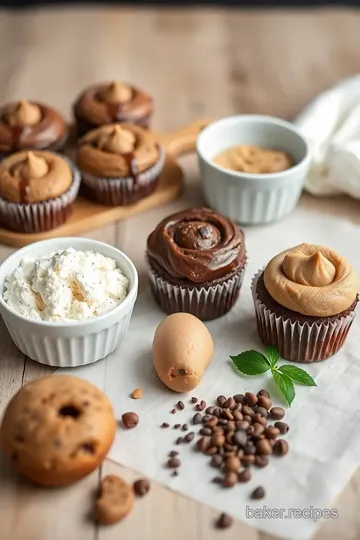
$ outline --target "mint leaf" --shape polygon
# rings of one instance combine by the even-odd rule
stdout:
[[[267,345],[265,354],[266,356],[269,361],[272,368],[276,368],[275,367],[280,358],[280,354],[277,348],[272,346],[268,346]]]
[[[261,353],[257,351],[253,350],[248,350],[236,356],[229,356],[238,370],[243,373],[247,375],[256,375],[261,374],[267,371],[271,368],[271,365],[266,357]]]
[[[273,371],[273,376],[276,384],[289,406],[290,406],[295,396],[295,390],[294,385],[291,379],[286,375],[278,371]]]
[[[309,386],[317,386],[315,382],[311,376],[304,370],[296,366],[289,365],[285,365],[278,368],[282,373],[298,384]]]

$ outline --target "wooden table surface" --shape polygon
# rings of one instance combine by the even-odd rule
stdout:
[[[353,10],[256,11],[147,9],[139,11],[129,9],[105,8],[101,9],[52,9],[27,12],[0,12],[0,102],[19,98],[38,99],[57,106],[70,118],[70,103],[79,91],[89,83],[118,78],[139,84],[153,94],[156,103],[155,128],[170,131],[201,116],[215,117],[236,113],[267,113],[291,119],[318,93],[340,79],[360,71],[360,13]],[[154,484],[149,495],[137,503],[131,515],[122,523],[110,528],[98,529],[87,519],[94,491],[99,482],[99,470],[70,488],[49,491],[31,486],[13,474],[6,459],[0,455],[0,539],[5,540],[166,540],[214,540],[220,536],[225,540],[270,540],[269,536],[239,522],[230,529],[220,533],[212,528],[217,512]],[[144,247],[147,234],[160,218],[174,210],[201,202],[194,155],[181,159],[186,172],[187,189],[182,199],[166,207],[90,232],[88,236],[109,242],[125,251],[137,265],[144,285]],[[14,347],[2,323],[0,327],[0,413],[10,396],[28,381],[48,374],[52,371],[27,359]],[[334,505],[339,509],[340,519],[325,521],[316,536],[316,540],[360,539],[360,474],[358,470]],[[360,223],[359,202],[345,198],[319,200],[304,194],[301,206],[342,216]],[[106,461],[100,475],[117,472],[132,480],[137,474]],[[11,248],[0,246],[0,261],[12,252]]]

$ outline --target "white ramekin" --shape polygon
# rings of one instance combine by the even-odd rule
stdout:
[[[17,251],[5,260],[0,267],[0,312],[8,330],[16,346],[29,358],[46,365],[60,367],[76,367],[92,363],[107,356],[117,348],[127,331],[138,291],[138,276],[135,266],[127,256],[119,250],[110,245],[90,239],[82,238],[55,238],[31,244]],[[69,248],[69,246],[77,250],[91,250],[115,259],[120,269],[129,280],[129,291],[125,300],[114,309],[103,315],[84,321],[69,323],[48,322],[29,319],[12,310],[3,299],[4,281],[19,265],[24,256],[36,257]]]
[[[199,162],[203,192],[208,205],[214,209],[237,222],[245,224],[259,224],[278,220],[293,210],[298,202],[310,164],[310,154],[307,142],[292,124],[274,117],[257,115],[240,115],[225,118],[211,124],[202,131],[197,140],[197,151]],[[264,174],[251,174],[227,170],[215,164],[213,160],[221,151],[242,144],[260,146],[284,151],[290,154],[294,160],[295,165],[289,169],[278,173]]]

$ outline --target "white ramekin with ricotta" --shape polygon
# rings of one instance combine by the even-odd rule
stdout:
[[[84,238],[60,238],[37,242],[17,251],[0,265],[0,311],[15,345],[26,355],[34,360],[47,365],[63,367],[79,366],[91,363],[103,358],[115,350],[125,335],[128,327],[137,295],[138,279],[136,268],[127,256],[116,248],[107,244]]]

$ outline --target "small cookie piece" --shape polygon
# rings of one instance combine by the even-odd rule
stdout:
[[[17,470],[25,476],[38,484],[49,486],[63,486],[73,483],[96,469],[105,458],[112,443],[116,432],[116,420],[111,403],[105,394],[87,381],[68,375],[58,375],[44,378],[28,383],[18,391],[7,406],[0,430],[0,441],[5,453],[9,456]]]
[[[142,389],[140,388],[135,389],[131,394],[131,397],[134,399],[140,399],[142,396]]]
[[[109,525],[117,522],[126,517],[133,507],[134,501],[134,493],[132,487],[120,477],[113,475],[108,475],[103,479],[101,484],[99,498],[96,500],[94,508],[94,518],[96,522],[102,525]]]

